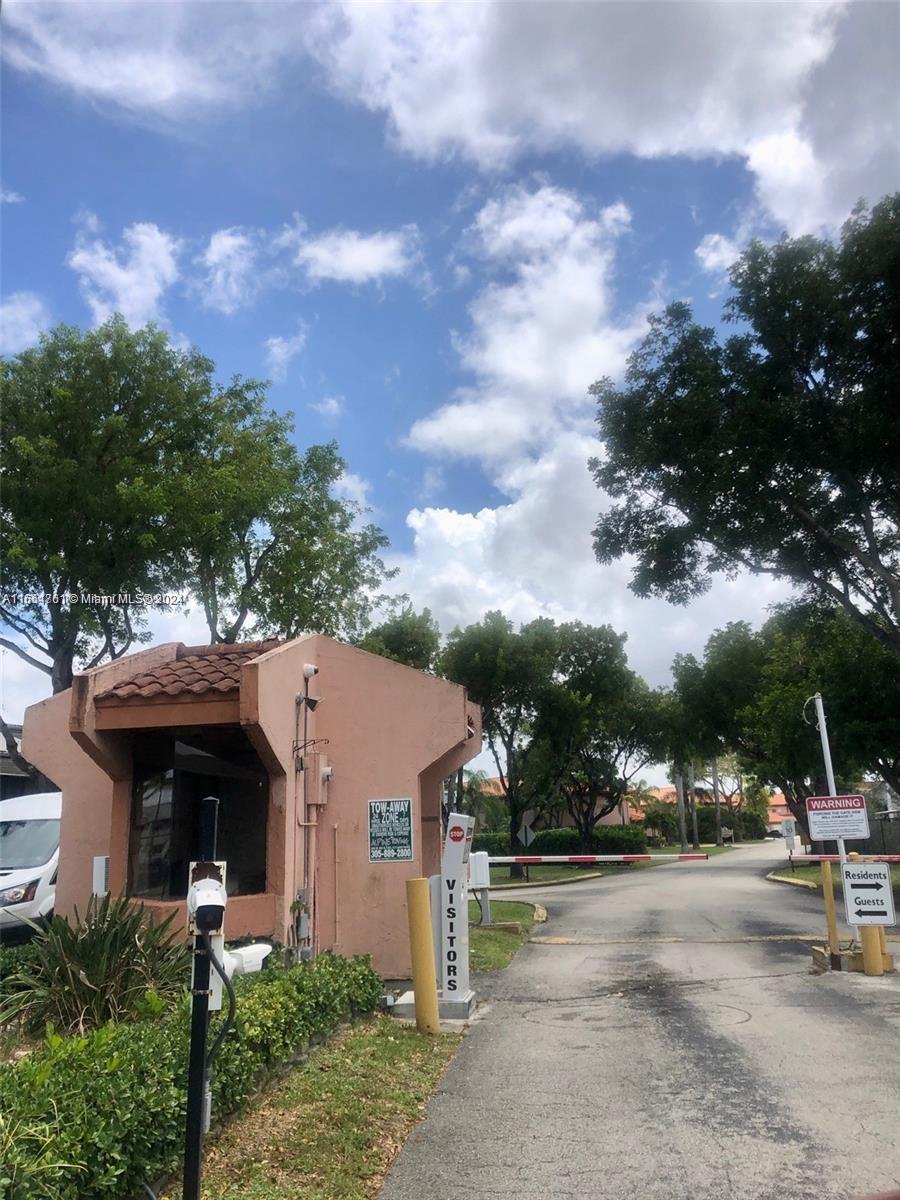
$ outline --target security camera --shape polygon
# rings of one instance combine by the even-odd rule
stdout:
[[[319,668],[316,664],[305,663],[303,669],[303,675],[305,679],[310,679],[319,673]]]
[[[220,880],[213,878],[201,878],[192,883],[188,893],[187,902],[189,925],[192,933],[212,933],[222,929],[226,902],[226,894],[224,885]]]
[[[251,945],[230,950],[225,952],[224,960],[225,968],[230,977],[260,972],[262,968],[263,961],[272,952],[272,946],[267,943],[255,943]]]

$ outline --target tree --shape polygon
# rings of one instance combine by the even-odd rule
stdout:
[[[702,663],[692,656],[677,656],[673,668],[675,688],[684,708],[696,714],[696,722],[734,755],[723,760],[723,795],[731,812],[739,811],[741,803],[728,799],[728,777],[755,776],[755,787],[775,786],[784,793],[793,814],[806,829],[805,798],[827,788],[819,738],[814,726],[803,720],[803,710],[813,693],[820,690],[826,699],[830,737],[836,771],[848,783],[861,773],[880,774],[885,781],[900,780],[900,669],[897,658],[839,608],[805,604],[781,607],[757,633],[744,623],[734,623],[714,633],[707,642]]]
[[[544,735],[545,742],[534,762],[543,764],[544,794],[551,798],[557,789],[586,849],[590,849],[593,827],[622,803],[637,772],[661,756],[663,748],[662,699],[628,668],[624,648],[625,638],[606,626],[595,627],[576,624],[560,626],[561,651],[557,670],[562,692],[554,704],[554,735],[545,734],[546,718],[539,713],[535,735],[537,741]]]
[[[464,771],[464,783],[462,801],[462,811],[476,818],[476,831],[481,832],[501,832],[507,822],[507,811],[504,797],[491,789],[488,785],[488,778],[486,772],[479,770],[474,771]]]
[[[243,414],[240,424],[229,422],[212,431],[185,485],[180,503],[193,517],[184,550],[184,570],[189,583],[202,600],[212,642],[235,642],[248,626],[255,634],[290,638],[311,630],[353,641],[363,633],[372,609],[388,599],[376,590],[397,571],[387,571],[378,554],[388,541],[374,525],[361,523],[362,507],[334,493],[346,466],[335,443],[311,446],[301,455],[291,440],[291,417],[279,417],[257,404]]]
[[[145,640],[148,607],[160,596],[189,592],[202,600],[213,641],[234,641],[249,622],[256,633],[292,636],[307,628],[333,633],[357,632],[377,599],[374,592],[387,574],[377,554],[386,539],[372,525],[361,525],[359,506],[335,496],[334,487],[345,467],[334,445],[314,446],[301,455],[291,440],[291,421],[265,408],[266,384],[234,377],[226,387],[214,382],[214,364],[195,350],[179,351],[153,326],[133,331],[116,316],[93,332],[62,325],[42,336],[39,346],[4,362],[2,603],[0,617],[11,634],[1,644],[50,676],[54,693],[71,685],[76,662],[87,668],[121,656],[137,641]]]
[[[451,632],[442,657],[442,671],[448,678],[465,686],[471,699],[481,705],[483,734],[493,755],[506,804],[511,849],[519,845],[518,831],[524,814],[534,797],[529,778],[529,759],[533,745],[532,734],[535,721],[549,690],[553,688],[559,649],[559,634],[553,621],[541,618],[524,625],[517,633],[502,612],[494,611],[486,614],[482,622]]]
[[[766,731],[765,744],[772,749],[797,732],[812,749],[814,777],[824,772],[816,729],[788,717],[789,704],[804,705],[816,690],[822,693],[826,704],[829,734],[836,772],[848,782],[861,773],[880,775],[890,786],[900,782],[900,665],[894,655],[849,619],[842,610],[820,606],[798,605],[781,607],[758,635],[766,648],[759,698],[744,715]],[[777,725],[782,713],[788,726],[782,730]],[[822,786],[821,778],[816,779],[817,788]]]
[[[2,511],[5,529],[2,548],[3,593],[0,618],[16,639],[2,638],[3,646],[50,676],[54,693],[71,685],[75,660],[89,667],[124,654],[139,637],[145,614],[134,597],[175,591],[181,582],[176,571],[176,557],[183,528],[173,505],[172,481],[182,472],[218,395],[210,380],[212,365],[197,353],[172,350],[165,334],[152,328],[132,332],[122,320],[113,320],[88,334],[64,325],[43,336],[39,347],[3,362],[4,399]],[[238,384],[220,398],[225,405],[246,389]]]
[[[737,775],[749,773],[782,789],[801,827],[806,829],[805,798],[814,792],[810,782],[823,770],[814,730],[802,723],[803,685],[776,686],[766,670],[776,629],[769,623],[764,631],[754,632],[746,622],[736,622],[716,631],[706,642],[702,664],[693,655],[677,656],[673,665],[676,693],[685,709],[694,713],[705,738],[715,736],[722,748],[734,753]]]
[[[741,331],[721,342],[713,329],[695,324],[689,306],[678,302],[651,319],[649,336],[631,357],[623,388],[603,379],[593,386],[605,456],[590,463],[597,483],[617,501],[599,517],[594,532],[596,556],[605,564],[628,552],[638,557],[631,587],[640,595],[662,595],[683,604],[709,587],[713,572],[747,569],[791,580],[811,596],[828,598],[893,653],[900,656],[900,434],[897,407],[900,386],[900,192],[868,210],[859,206],[843,229],[839,245],[815,238],[783,239],[772,247],[755,241],[731,270],[733,293],[724,318],[740,325]]]
[[[433,671],[440,647],[440,630],[429,609],[425,608],[418,614],[409,603],[398,613],[381,624],[372,628],[357,642],[360,648],[423,671]]]

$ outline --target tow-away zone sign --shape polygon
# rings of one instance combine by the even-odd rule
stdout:
[[[810,837],[814,840],[855,839],[867,839],[870,835],[868,816],[864,797],[859,795],[810,797],[806,801]]]
[[[842,865],[843,888],[847,920],[850,925],[894,925],[896,921],[894,906],[890,868],[888,863],[849,862]]]

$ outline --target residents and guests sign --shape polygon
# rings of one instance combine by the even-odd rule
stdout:
[[[369,800],[368,806],[369,862],[409,862],[413,860],[412,800],[408,798],[395,799]]]
[[[855,839],[867,839],[870,835],[868,817],[864,796],[859,795],[810,797],[806,801],[810,837],[814,840]]]

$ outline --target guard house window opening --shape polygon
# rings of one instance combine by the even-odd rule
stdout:
[[[268,775],[241,727],[232,725],[145,731],[135,734],[132,808],[129,848],[128,894],[141,898],[167,900],[184,899],[187,893],[188,865],[197,855],[199,832],[199,802],[206,794],[219,796],[218,850],[228,862],[228,894],[258,894],[266,891],[266,840],[268,805]]]

